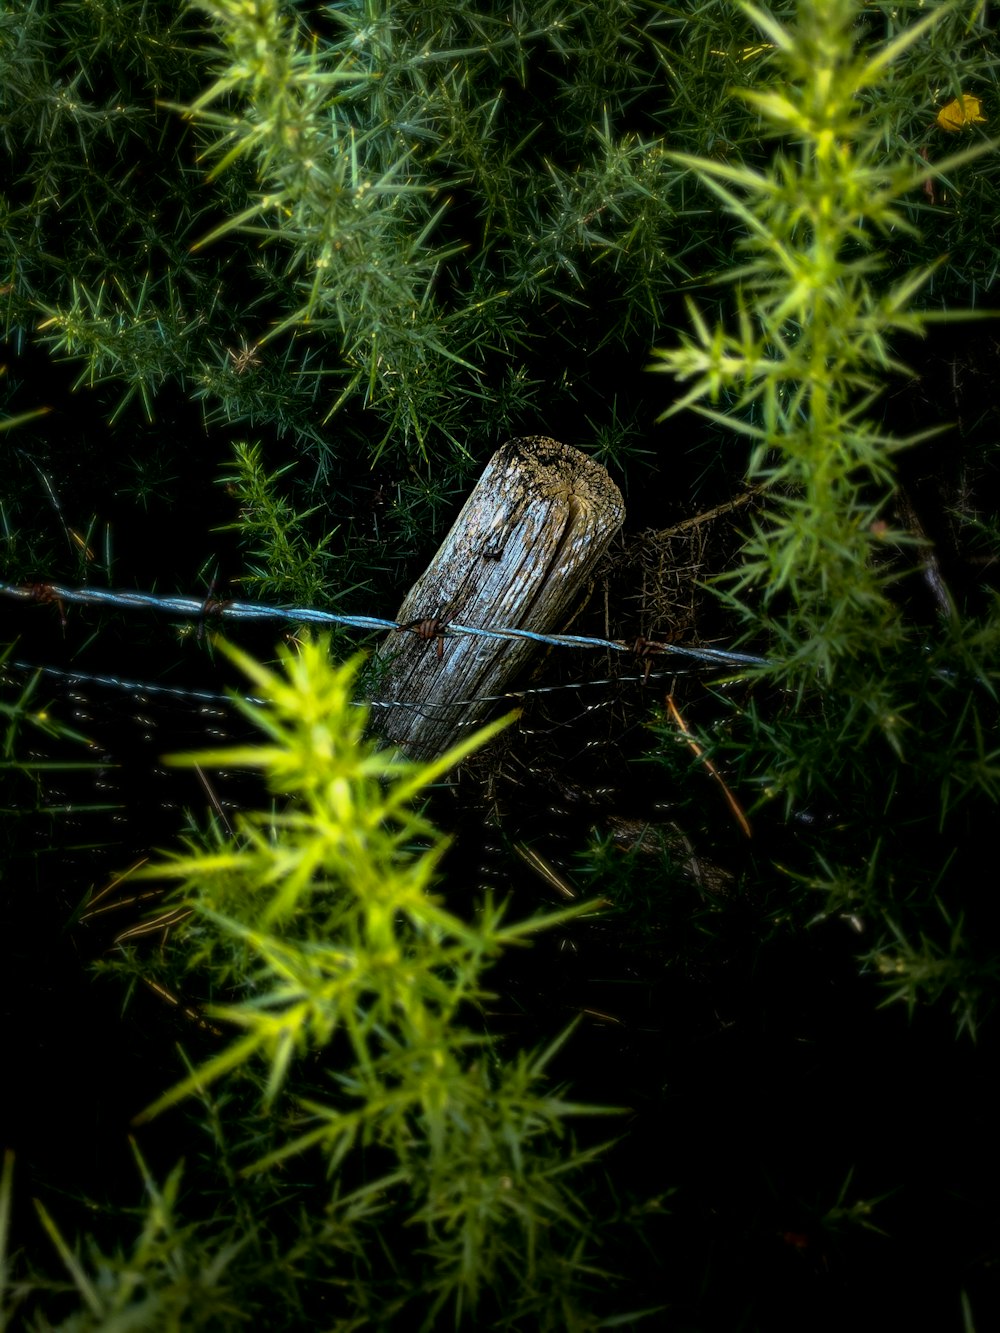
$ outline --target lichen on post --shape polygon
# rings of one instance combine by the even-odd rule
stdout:
[[[512,628],[544,633],[558,631],[590,573],[624,519],[623,498],[604,468],[575,448],[541,435],[510,440],[495,453],[426,571],[411,588],[396,617],[403,629],[391,632],[378,649],[381,672],[375,712],[379,733],[413,757],[425,759],[443,752],[489,712],[492,705],[478,701],[506,690],[538,646],[530,641],[442,635],[439,628],[452,622],[478,628]]]

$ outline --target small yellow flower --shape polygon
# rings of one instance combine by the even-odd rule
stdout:
[[[986,118],[981,115],[981,101],[978,97],[963,94],[944,107],[937,113],[936,122],[940,128],[953,133],[971,125],[986,123]]]

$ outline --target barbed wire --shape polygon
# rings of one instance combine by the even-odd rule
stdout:
[[[298,624],[338,625],[350,629],[417,632],[418,626],[374,616],[345,614],[309,608],[288,608],[212,598],[202,599],[137,592],[121,592],[97,588],[73,588],[51,583],[20,585],[0,583],[0,595],[31,604],[82,604],[110,606],[124,610],[151,610],[198,619],[275,620]],[[660,655],[685,658],[713,666],[756,667],[769,665],[765,657],[722,649],[681,645],[643,639],[629,641],[565,634],[550,635],[511,627],[484,628],[436,619],[435,638],[468,636],[504,640],[527,639],[551,647],[590,648],[642,656],[647,659]]]
[[[141,699],[146,694],[190,702],[231,706],[236,699],[251,704],[265,706],[267,701],[257,696],[242,694],[235,690],[229,693],[131,680],[116,676],[48,666],[7,658],[0,661],[0,677],[8,670],[40,675],[64,682],[68,688],[78,685],[93,685],[130,693]],[[633,675],[603,677],[543,686],[530,686],[501,693],[439,703],[422,700],[419,706],[406,700],[354,700],[352,706],[386,710],[397,709],[428,711],[522,699],[528,696],[542,695],[622,684],[643,683],[673,678],[684,671],[675,668],[669,671],[655,671]]]

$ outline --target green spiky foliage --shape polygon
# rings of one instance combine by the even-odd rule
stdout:
[[[249,563],[240,581],[248,596],[254,601],[322,607],[354,590],[342,588],[333,593],[331,571],[336,563],[327,549],[336,532],[335,528],[316,544],[310,542],[306,526],[312,512],[298,513],[279,490],[280,477],[291,469],[291,464],[269,475],[263,464],[259,447],[236,444],[233,468],[221,480],[239,506],[238,517],[231,526],[248,548]]]
[[[982,307],[995,276],[997,60],[987,7],[807,0],[772,7],[631,0],[285,3],[19,2],[0,15],[0,121],[9,162],[0,245],[11,412],[48,403],[49,383],[77,391],[19,430],[0,503],[8,577],[93,576],[91,533],[114,531],[123,578],[185,585],[223,551],[229,580],[263,598],[330,602],[363,585],[370,610],[392,610],[495,444],[539,428],[589,448],[621,481],[647,524],[727,501],[745,472],[756,489],[740,561],[714,584],[720,637],[744,636],[775,665],[710,690],[653,724],[653,771],[672,809],[665,828],[597,835],[579,873],[612,903],[613,930],[577,921],[557,970],[591,949],[591,977],[609,988],[607,1062],[622,994],[639,994],[621,1042],[638,1046],[646,1104],[628,1126],[643,1166],[618,1185],[563,1132],[569,1108],[544,1076],[574,1045],[524,1056],[485,1020],[482,975],[528,927],[426,894],[441,846],[424,815],[395,801],[429,781],[365,750],[345,701],[351,673],[331,674],[311,649],[283,675],[254,667],[269,744],[241,753],[281,790],[271,809],[200,836],[160,871],[177,881],[172,947],[130,950],[123,971],[187,1006],[185,1074],[142,1135],[171,1122],[190,1147],[186,1168],[140,1169],[149,1204],[137,1227],[72,1244],[53,1204],[40,1216],[71,1278],[71,1289],[10,1287],[10,1301],[33,1300],[37,1326],[234,1326],[247,1316],[290,1328],[440,1325],[573,1328],[661,1319],[667,1301],[680,1327],[772,1329],[805,1287],[800,1326],[819,1326],[859,1243],[878,1237],[897,1182],[822,1163],[790,1221],[780,1144],[820,1116],[834,1147],[877,1115],[869,1086],[851,1100],[852,1051],[803,1110],[791,1075],[769,1145],[738,1132],[752,1102],[853,1005],[874,1029],[882,1000],[936,1034],[989,1036],[999,970],[990,881],[998,784],[995,608],[969,578],[949,588],[901,506],[910,483],[935,469],[935,429],[963,459],[950,522],[986,571],[997,558],[996,525],[976,489],[995,467],[995,416],[965,411],[963,385],[990,372],[968,350],[993,336],[985,322],[941,349],[938,314]],[[764,1075],[760,1053],[812,982],[830,988],[823,1022],[807,1014]],[[966,1216],[939,1192],[921,1216],[939,1246]],[[650,349],[679,382],[677,410],[658,431],[667,380],[640,375]],[[705,757],[748,807],[756,837],[745,845]],[[949,1318],[989,1267],[970,1239]],[[607,1286],[610,1270],[632,1275],[644,1310]],[[971,96],[984,113],[943,123],[938,114]],[[906,1213],[931,1185],[914,1171],[895,1223]],[[775,1282],[772,1306],[754,1296],[759,1260]],[[588,1044],[578,1073],[600,1085],[602,1064]],[[725,1053],[750,1028],[745,1066]],[[926,1084],[948,1078],[934,1045]],[[139,511],[139,541],[124,530],[124,509]],[[709,1082],[726,1115],[697,1100]],[[858,1324],[849,1300],[830,1317]]]
[[[542,1051],[503,1054],[483,1029],[484,973],[502,952],[595,909],[590,903],[516,922],[488,901],[471,921],[448,910],[433,891],[446,842],[415,806],[428,787],[506,724],[496,722],[431,764],[410,763],[364,739],[368,713],[352,704],[358,659],[335,667],[325,640],[282,651],[280,675],[236,653],[261,703],[242,705],[268,743],[180,757],[177,762],[227,768],[248,765],[261,772],[281,808],[242,814],[224,846],[215,837],[142,873],[178,882],[162,906],[180,921],[168,969],[171,982],[210,999],[204,1015],[232,1036],[138,1118],[141,1123],[192,1095],[221,1110],[233,1096],[258,1103],[262,1129],[224,1149],[225,1172],[213,1189],[230,1188],[234,1223],[251,1230],[219,1238],[219,1218],[200,1237],[178,1218],[179,1172],[160,1191],[143,1166],[151,1199],[141,1238],[127,1265],[101,1256],[92,1275],[42,1212],[96,1328],[109,1319],[227,1319],[267,1301],[274,1272],[249,1270],[261,1263],[263,1207],[302,1217],[283,1284],[307,1303],[313,1283],[340,1288],[336,1327],[357,1327],[378,1291],[379,1326],[433,1326],[474,1321],[483,1304],[535,1312],[545,1328],[580,1325],[574,1286],[586,1272],[587,1215],[571,1181],[597,1153],[574,1149],[566,1120],[602,1109],[574,1103],[544,1081],[566,1032]],[[291,1201],[284,1173],[306,1153],[328,1185],[322,1225],[313,1189]],[[392,1228],[421,1238],[378,1259],[373,1253]],[[326,1239],[340,1225],[348,1242],[325,1253]],[[297,1282],[295,1268],[307,1260],[313,1275]]]
[[[312,9],[283,3],[178,5],[114,3],[9,6],[3,18],[3,133],[11,164],[0,261],[7,336],[17,351],[67,361],[73,382],[113,430],[101,460],[102,490],[169,511],[174,470],[161,452],[193,447],[201,432],[219,471],[228,466],[227,430],[240,429],[273,471],[275,452],[291,449],[309,460],[296,474],[300,514],[321,500],[331,522],[314,515],[301,540],[328,543],[329,570],[347,588],[384,560],[399,582],[401,561],[426,549],[473,470],[502,439],[559,420],[583,444],[594,432],[601,456],[621,468],[644,458],[629,418],[647,423],[653,409],[614,407],[622,374],[635,377],[671,290],[717,264],[721,249],[710,210],[690,202],[686,173],[668,161],[665,148],[686,142],[697,151],[725,98],[728,52],[751,31],[743,18],[727,11],[692,18],[646,3],[545,4],[524,12],[486,5],[344,4]],[[730,152],[755,134],[751,116],[727,117]],[[32,447],[44,458],[59,446],[51,429]],[[675,47],[701,63],[698,71],[671,64]]]
[[[936,592],[937,618],[930,625],[898,594],[902,574],[930,558],[913,537],[892,527],[897,458],[946,428],[942,423],[907,439],[888,434],[878,414],[886,377],[908,374],[892,350],[904,334],[921,335],[936,317],[958,321],[962,312],[926,308],[937,262],[892,280],[886,249],[916,231],[912,197],[954,179],[957,194],[997,152],[969,116],[964,141],[930,167],[926,151],[887,156],[888,92],[896,69],[913,51],[938,53],[949,10],[937,9],[874,48],[855,44],[856,4],[802,7],[794,30],[749,5],[783,77],[775,89],[742,94],[778,142],[766,171],[706,158],[681,158],[741,226],[740,263],[726,275],[736,312],[732,326],[710,326],[692,302],[693,333],[657,361],[687,385],[671,414],[692,407],[750,444],[749,480],[761,486],[767,502],[747,541],[740,566],[720,578],[720,593],[775,662],[760,678],[787,692],[784,705],[758,687],[728,739],[734,749],[744,744],[743,772],[761,790],[760,808],[778,800],[787,815],[813,802],[830,803],[837,832],[800,837],[790,872],[811,889],[819,918],[842,915],[877,932],[863,961],[887,979],[889,998],[915,1004],[948,996],[960,1028],[975,1033],[978,1017],[991,1010],[1000,962],[992,947],[992,908],[967,892],[985,850],[978,835],[992,818],[998,795],[995,645],[999,628],[994,605],[979,620],[962,615],[930,564],[923,567]],[[805,849],[815,857],[816,871],[800,872]]]

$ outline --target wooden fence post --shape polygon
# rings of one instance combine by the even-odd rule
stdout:
[[[537,436],[509,440],[492,458],[427,570],[413,585],[396,618],[409,629],[391,632],[379,648],[378,702],[394,706],[374,709],[374,725],[387,741],[403,748],[410,757],[426,759],[441,753],[483,719],[493,706],[476,702],[480,696],[502,693],[538,646],[529,640],[499,640],[468,636],[441,636],[437,629],[451,622],[479,628],[516,628],[543,633],[557,631],[591,571],[625,517],[621,495],[604,468],[578,450],[547,437]]]

